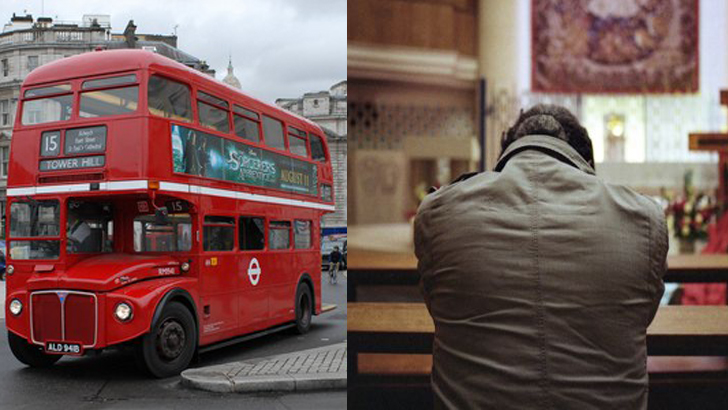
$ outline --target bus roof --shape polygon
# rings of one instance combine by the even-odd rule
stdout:
[[[144,69],[157,69],[191,77],[197,84],[226,93],[225,99],[232,93],[246,102],[254,101],[256,105],[260,105],[268,108],[273,111],[295,119],[323,132],[322,127],[308,119],[285,110],[279,107],[262,101],[248,95],[220,81],[186,66],[174,60],[150,51],[135,49],[125,49],[123,50],[107,50],[84,53],[57,60],[34,69],[26,78],[24,82],[24,87],[31,87],[39,85],[77,78],[81,78],[126,71]]]

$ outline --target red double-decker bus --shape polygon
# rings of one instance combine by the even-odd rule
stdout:
[[[6,320],[10,348],[20,361],[31,366],[50,366],[63,355],[79,355],[113,346],[133,346],[138,361],[156,377],[172,376],[188,366],[195,353],[215,345],[294,326],[302,333],[309,329],[312,315],[321,313],[320,220],[324,213],[333,211],[332,169],[323,131],[316,124],[254,99],[211,78],[155,53],[137,50],[97,51],[59,60],[35,69],[23,83],[9,161],[7,235],[8,240]]]

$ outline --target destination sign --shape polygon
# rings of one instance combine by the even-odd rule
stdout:
[[[64,152],[66,155],[73,154],[78,154],[104,152],[106,148],[106,138],[107,134],[105,125],[95,127],[72,129],[66,131],[65,136]]]
[[[42,133],[41,142],[41,156],[44,157],[58,156],[60,153],[60,147],[61,135],[60,131],[49,131]]]
[[[105,165],[105,155],[98,155],[96,156],[70,158],[52,159],[40,161],[40,171],[58,171],[78,169],[86,168],[101,167]]]

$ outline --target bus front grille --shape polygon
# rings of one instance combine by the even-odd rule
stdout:
[[[97,299],[95,295],[90,293],[73,291],[39,291],[31,294],[31,340],[37,344],[43,344],[47,341],[56,341],[82,343],[86,349],[96,345],[97,320]]]

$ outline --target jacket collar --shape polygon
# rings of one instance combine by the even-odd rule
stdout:
[[[499,172],[503,169],[508,161],[513,157],[519,153],[526,150],[537,150],[545,153],[582,171],[595,176],[595,171],[578,152],[565,141],[548,135],[527,135],[513,142],[501,155],[493,171]]]

